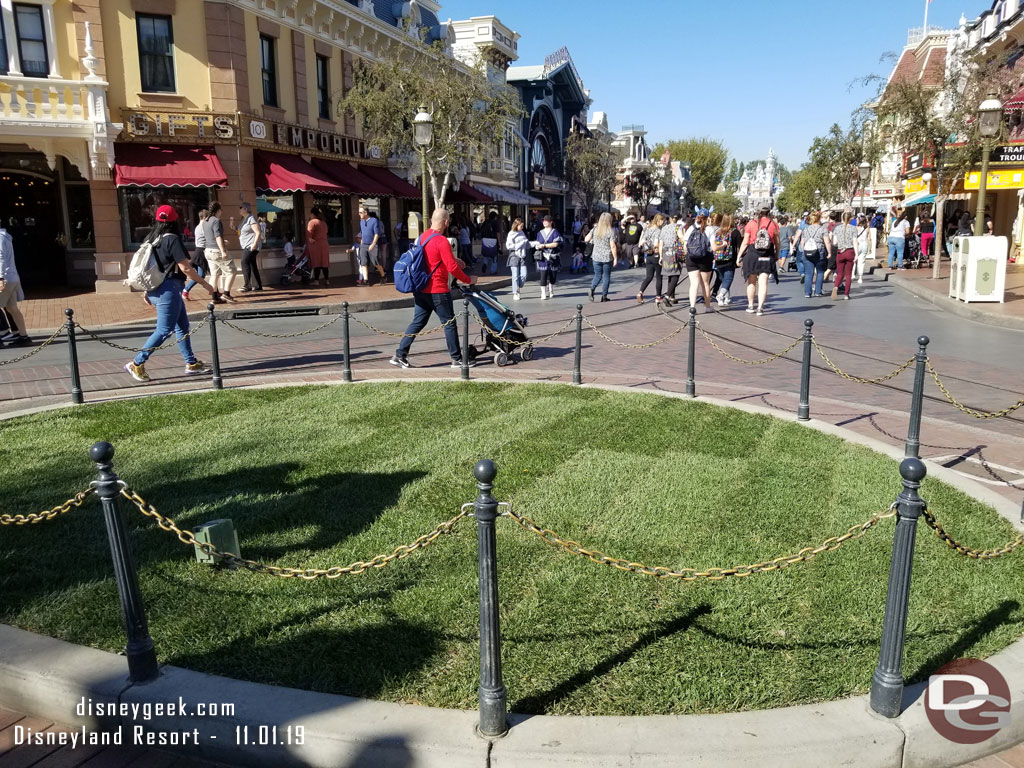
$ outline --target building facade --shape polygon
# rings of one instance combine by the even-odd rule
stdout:
[[[784,191],[784,187],[779,183],[777,158],[771,147],[766,158],[763,162],[758,162],[753,169],[745,168],[738,182],[735,196],[740,202],[739,212],[749,214],[755,213],[763,207],[774,208],[775,198]]]

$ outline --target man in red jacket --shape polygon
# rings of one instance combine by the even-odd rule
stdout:
[[[436,209],[431,218],[431,227],[422,236],[420,242],[424,244],[424,257],[427,271],[432,275],[425,289],[414,293],[414,317],[390,362],[393,365],[403,368],[411,367],[407,357],[415,335],[425,328],[432,314],[436,312],[444,327],[448,351],[452,360],[451,367],[457,369],[462,367],[462,356],[454,314],[454,308],[449,285],[449,277],[454,276],[460,283],[473,284],[477,282],[477,276],[469,276],[463,271],[464,263],[455,258],[445,234],[449,223],[449,212],[444,209]],[[469,360],[469,366],[475,365],[475,360]]]

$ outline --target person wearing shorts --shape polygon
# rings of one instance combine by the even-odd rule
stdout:
[[[711,304],[711,279],[714,269],[714,258],[710,242],[706,233],[707,216],[701,212],[694,220],[691,226],[686,228],[682,239],[686,247],[685,264],[688,274],[689,282],[689,299],[691,307],[695,307],[700,289],[704,300],[705,312],[713,311]],[[701,256],[695,256],[689,243],[691,238],[697,231],[706,242],[706,254]]]
[[[209,277],[214,288],[226,302],[235,303],[230,291],[235,277],[238,273],[238,267],[228,253],[223,237],[223,225],[220,219],[221,206],[219,202],[214,202],[210,205],[208,218],[198,226],[205,228],[205,242],[204,255],[209,266]]]
[[[358,212],[360,220],[360,242],[358,246],[358,259],[360,275],[356,285],[369,286],[369,267],[372,265],[380,277],[382,285],[386,280],[386,274],[379,262],[380,245],[384,236],[382,224],[378,218],[370,216],[368,211],[364,206],[360,206]]]
[[[762,207],[758,216],[751,219],[746,225],[740,248],[740,258],[742,266],[742,273],[747,283],[748,313],[755,313],[759,316],[763,316],[767,290],[768,275],[776,274],[776,261],[780,243],[780,233],[778,225],[771,219],[769,207]],[[768,234],[769,244],[766,249],[756,248],[758,235],[762,229]],[[755,291],[757,302],[755,310]]]

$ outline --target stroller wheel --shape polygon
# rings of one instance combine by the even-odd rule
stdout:
[[[511,361],[508,355],[504,352],[497,352],[494,357],[494,361],[497,366],[502,367],[508,365]]]
[[[520,356],[523,361],[528,361],[532,359],[534,355],[534,349],[532,345],[526,345],[520,348]]]

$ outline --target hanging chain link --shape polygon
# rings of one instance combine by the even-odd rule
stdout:
[[[227,563],[245,568],[256,573],[283,578],[297,578],[311,581],[320,578],[334,579],[344,575],[360,575],[371,569],[380,569],[397,560],[401,560],[433,543],[443,534],[449,534],[457,523],[469,514],[464,510],[453,518],[438,525],[430,532],[419,537],[409,544],[397,547],[389,554],[381,554],[367,561],[358,561],[346,566],[337,566],[325,569],[315,568],[302,569],[265,564],[218,550],[209,544],[197,541],[193,532],[178,527],[172,518],[160,514],[156,509],[122,481],[120,494],[137,507],[142,514],[155,520],[161,529],[175,534],[182,543],[199,548],[208,555],[214,556]]]
[[[589,327],[601,338],[607,342],[619,347],[627,349],[639,350],[651,348],[667,342],[682,332],[683,327],[677,328],[666,336],[655,341],[643,344],[631,344],[625,343],[610,337],[604,333],[595,325],[591,321],[588,317],[584,316],[584,320]]]
[[[35,524],[51,520],[72,510],[82,506],[86,499],[95,493],[95,489],[91,487],[77,493],[61,505],[54,507],[49,510],[37,513],[31,513],[27,515],[15,514],[17,515],[0,514],[0,525],[18,525]]]
[[[241,326],[222,318],[218,318],[218,322],[240,332],[258,337],[276,339],[281,339],[294,338],[314,333],[330,326],[339,320],[343,316],[339,314],[334,316],[331,320],[325,322],[318,326],[299,332],[287,334],[274,334],[255,331]]]
[[[696,328],[702,335],[717,351],[730,360],[749,366],[765,365],[785,356],[801,342],[802,338],[795,339],[791,345],[780,352],[765,358],[756,360],[748,360],[733,355],[724,350],[721,346],[717,344],[709,333],[704,330],[698,321]]]
[[[7,365],[19,362],[29,358],[37,354],[56,340],[66,330],[65,326],[61,326],[45,341],[31,351],[16,358],[0,361],[0,366]]]
[[[836,374],[849,381],[857,383],[870,384],[879,384],[895,378],[914,364],[916,357],[912,357],[906,362],[888,374],[877,378],[863,378],[854,376],[847,373],[842,370],[830,359],[825,351],[814,338],[813,343],[818,353],[824,361]]]
[[[1007,415],[1019,409],[1024,406],[1024,398],[1013,405],[996,412],[986,412],[973,409],[959,402],[949,391],[942,382],[938,373],[932,366],[929,359],[926,364],[934,380],[936,385],[948,401],[964,414],[971,416],[977,419],[985,420],[999,418]]]
[[[570,319],[565,325],[553,333],[543,337],[520,342],[505,338],[486,325],[479,317],[474,315],[474,318],[481,328],[485,332],[493,338],[500,339],[505,343],[515,347],[535,346],[547,342],[568,330],[575,323],[575,318]]]
[[[922,513],[924,520],[940,540],[959,554],[974,559],[981,560],[994,559],[1013,552],[1024,543],[1024,534],[1019,535],[1012,541],[1000,547],[987,550],[972,548],[962,544],[950,536],[937,521],[934,515],[925,507]]]
[[[374,332],[383,335],[398,338],[415,338],[436,333],[449,326],[457,323],[457,315],[448,321],[428,330],[424,330],[414,334],[398,333],[381,329],[363,321],[354,314],[349,316],[353,321]]]
[[[76,327],[94,340],[113,348],[132,353],[147,352],[151,353],[168,348],[176,344],[189,338],[207,324],[206,318],[191,325],[189,332],[182,337],[170,339],[161,345],[156,347],[139,349],[125,346],[109,341],[99,336],[95,333],[75,322]]]
[[[575,541],[562,538],[552,531],[541,527],[529,517],[515,513],[509,506],[505,514],[525,530],[535,534],[549,544],[597,563],[623,571],[660,578],[674,578],[683,581],[695,581],[699,580],[718,581],[730,577],[746,577],[754,574],[779,570],[794,564],[807,562],[822,553],[837,550],[846,542],[860,538],[882,521],[896,516],[896,503],[893,503],[887,512],[876,514],[862,524],[851,526],[843,535],[826,539],[820,546],[803,548],[796,553],[749,565],[740,565],[729,568],[712,568],[702,571],[691,568],[674,569],[663,566],[649,566],[644,564],[610,556],[598,550],[587,549]]]

